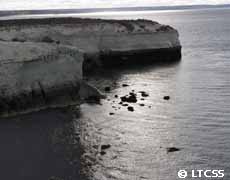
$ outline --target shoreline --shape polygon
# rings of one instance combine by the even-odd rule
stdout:
[[[160,24],[154,21],[141,19],[137,20],[116,20],[72,18],[48,18],[46,19],[29,19],[0,21],[0,51],[3,51],[0,55],[2,73],[0,86],[2,103],[0,103],[2,114],[11,112],[12,110],[18,112],[22,111],[26,112],[27,108],[41,109],[58,105],[71,103],[75,101],[79,102],[85,99],[99,99],[104,96],[96,89],[84,82],[83,78],[85,73],[113,67],[140,65],[148,65],[161,62],[165,63],[177,61],[181,60],[181,46],[177,30],[170,26]]]

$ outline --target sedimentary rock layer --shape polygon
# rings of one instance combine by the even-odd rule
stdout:
[[[6,115],[14,112],[18,112],[62,105],[62,104],[67,103],[80,102],[81,98],[89,96],[91,91],[90,87],[86,85],[82,81],[82,73],[83,53],[74,47],[41,43],[27,42],[23,43],[11,42],[0,42],[0,114]],[[95,89],[95,93],[91,95],[98,95]],[[82,92],[86,92],[83,95]]]
[[[55,19],[12,20],[11,20],[9,20],[0,22],[0,39],[5,41],[34,42],[43,42],[70,45],[78,48],[84,51],[88,64],[102,63],[99,57],[105,55],[116,53],[118,56],[119,52],[126,60],[125,54],[135,52],[135,55],[140,54],[144,54],[146,49],[154,56],[157,49],[170,49],[175,50],[167,53],[169,59],[175,60],[175,53],[180,59],[180,51],[181,47],[177,30],[169,26],[159,24],[159,23],[147,20],[110,20],[90,19],[68,18]]]

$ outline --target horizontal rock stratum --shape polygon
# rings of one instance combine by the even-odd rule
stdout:
[[[156,61],[174,61],[181,58],[181,46],[178,32],[174,28],[151,21],[147,20],[112,20],[90,19],[68,18],[54,18],[50,19],[33,19],[0,21],[0,114],[10,114],[12,110],[17,112],[44,107],[48,107],[68,102],[79,102],[82,97],[86,98],[90,96],[100,96],[99,92],[86,84],[82,80],[82,71],[91,69],[96,66],[119,65],[130,63],[143,63],[143,57],[154,63]]]

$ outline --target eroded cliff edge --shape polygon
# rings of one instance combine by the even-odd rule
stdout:
[[[89,19],[67,18],[61,18],[57,19],[36,19],[0,21],[0,114],[10,114],[12,110],[19,112],[23,110],[50,107],[65,103],[76,102],[80,102],[80,100],[91,96],[100,97],[100,92],[83,82],[82,77],[85,70],[89,71],[98,66],[102,67],[126,64],[129,63],[143,63],[145,59],[149,62],[162,61],[175,61],[181,59],[181,46],[178,31],[171,27],[159,24],[159,23],[147,20],[111,20]]]

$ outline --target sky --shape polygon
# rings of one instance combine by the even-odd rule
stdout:
[[[99,8],[118,7],[122,7],[143,6],[162,6],[183,5],[205,4],[230,4],[230,0],[0,0],[0,10],[9,10],[42,9],[54,9],[59,8],[63,9],[76,8]]]

